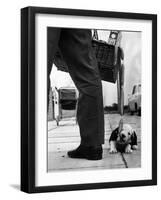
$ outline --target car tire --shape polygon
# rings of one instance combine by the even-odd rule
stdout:
[[[138,112],[138,116],[141,116],[141,109],[139,109]]]
[[[138,107],[136,102],[135,105],[135,112],[137,112],[138,108],[137,110]]]
[[[128,104],[128,114],[129,112],[132,116],[132,112],[134,112],[130,110],[130,106]]]
[[[130,111],[130,114],[133,115],[134,113],[134,111]]]

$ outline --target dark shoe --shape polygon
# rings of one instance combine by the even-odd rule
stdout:
[[[101,160],[102,158],[102,152],[103,152],[101,144],[99,147],[90,147],[81,145],[76,149],[68,152],[68,156],[71,158],[82,158],[90,160]]]

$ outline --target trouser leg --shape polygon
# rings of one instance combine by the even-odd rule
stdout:
[[[99,75],[97,63],[95,58],[93,54],[91,43],[91,31],[87,30],[75,29],[62,29],[59,42],[59,46],[66,62],[68,66],[69,71],[72,78],[79,91],[80,95],[78,102],[77,117],[78,122],[80,130],[81,140],[81,144],[88,146],[96,146],[104,143],[104,115],[103,108],[102,87],[101,80]]]
[[[57,28],[48,27],[47,30],[47,107],[49,104],[49,98],[50,84],[51,86],[50,81],[50,75],[52,68],[53,62],[53,58],[56,51],[58,47],[59,37],[60,37],[61,29]]]

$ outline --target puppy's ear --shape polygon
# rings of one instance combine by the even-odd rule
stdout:
[[[131,143],[132,147],[133,145],[137,145],[137,136],[135,131],[133,130],[131,137]]]
[[[122,131],[123,127],[123,119],[121,118],[120,120],[118,129],[119,133]]]
[[[119,134],[118,129],[117,127],[115,130],[113,130],[109,139],[109,143],[111,141],[116,141],[118,136],[118,132]]]

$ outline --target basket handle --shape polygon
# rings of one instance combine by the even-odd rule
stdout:
[[[95,31],[93,33],[93,37],[91,37],[95,40],[98,40],[98,33],[96,29],[92,30]]]

